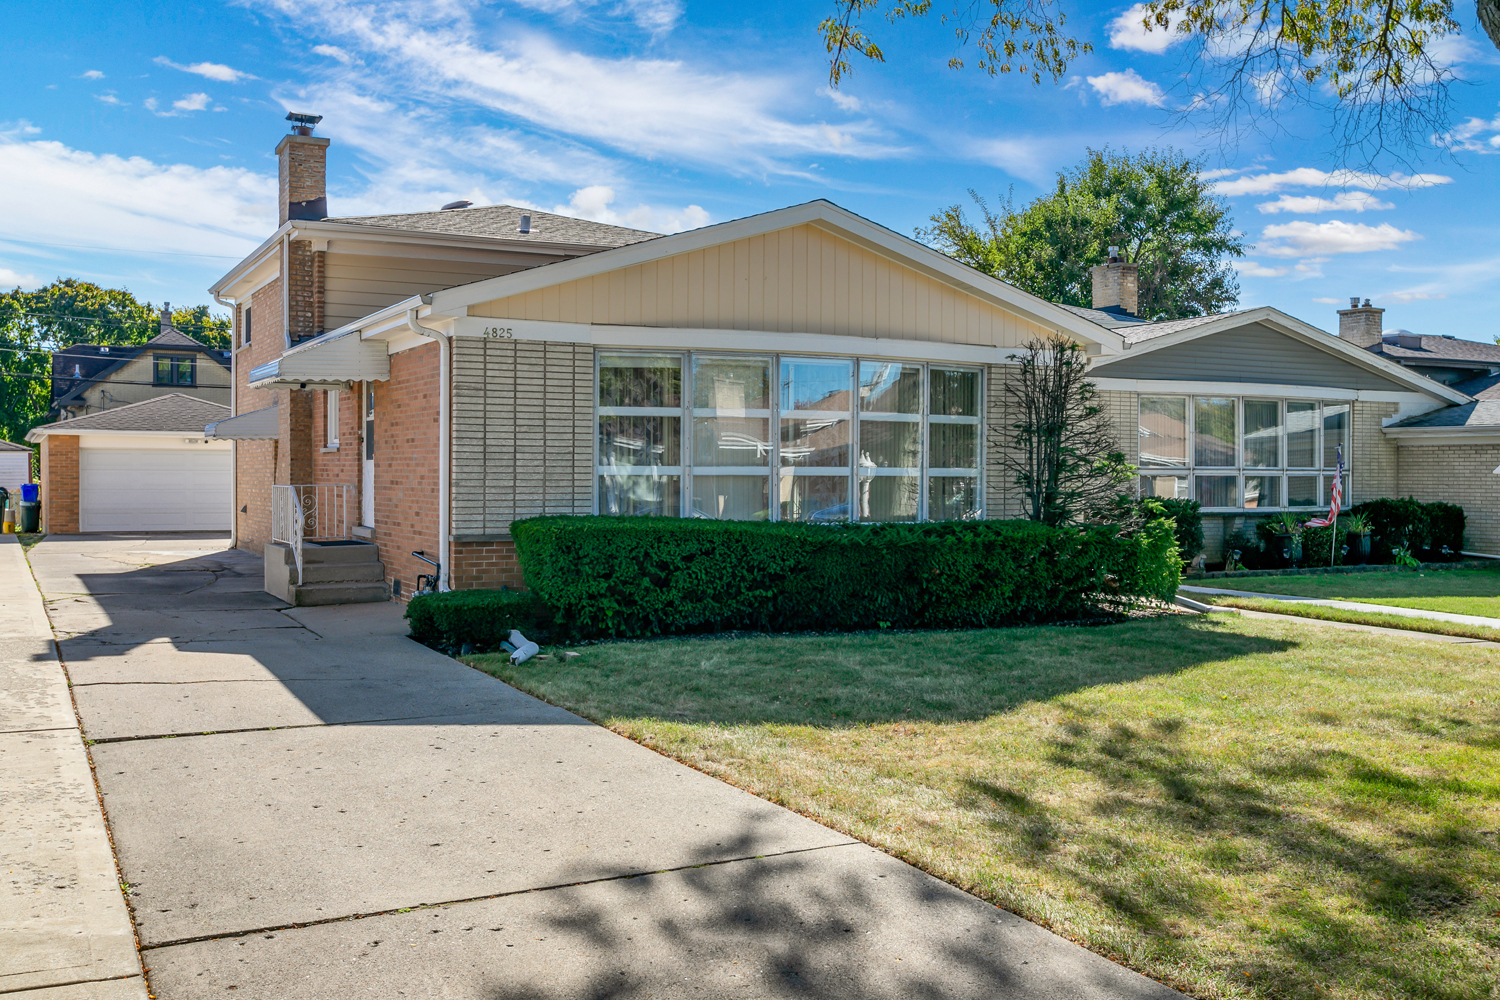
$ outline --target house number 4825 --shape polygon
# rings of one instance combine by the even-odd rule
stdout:
[[[505,327],[484,327],[484,336],[489,339],[514,339],[514,333],[513,328]]]

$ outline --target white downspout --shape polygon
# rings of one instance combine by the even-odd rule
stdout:
[[[418,308],[409,308],[406,313],[406,324],[414,334],[436,340],[439,346],[439,375],[440,385],[439,408],[439,480],[438,503],[439,559],[441,566],[439,591],[451,591],[451,554],[449,516],[450,478],[450,345],[448,335],[442,331],[421,325],[417,322]]]
[[[232,416],[237,415],[236,406],[236,375],[237,361],[236,340],[238,332],[238,313],[237,304],[221,298],[217,292],[211,292],[215,301],[220,305],[229,309],[231,317],[230,346],[231,396],[230,407]],[[231,439],[231,549],[237,548],[238,507],[237,490],[238,473],[237,454],[237,441]]]

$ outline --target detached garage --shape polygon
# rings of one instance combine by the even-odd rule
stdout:
[[[231,444],[206,438],[204,427],[228,416],[229,407],[180,394],[174,394],[36,428],[28,434],[28,440],[41,442],[43,530],[50,533],[168,531],[229,531],[232,517],[232,473]]]

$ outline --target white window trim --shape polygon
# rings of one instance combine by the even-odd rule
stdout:
[[[337,450],[340,446],[339,426],[340,422],[340,396],[341,390],[331,389],[325,391],[324,397],[325,407],[325,447],[329,450]]]

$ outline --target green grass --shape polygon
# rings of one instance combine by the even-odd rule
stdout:
[[[1500,618],[1500,567],[1493,569],[1470,569],[1378,572],[1218,580],[1212,582],[1216,588],[1373,603],[1461,614]]]
[[[1215,605],[1320,620],[1372,626],[1500,642],[1500,629],[1374,612],[1367,612],[1269,599],[1228,597],[1223,595],[1193,595]]]
[[[28,551],[46,536],[42,533],[18,533],[15,535],[23,547],[23,551]]]
[[[669,755],[853,835],[1116,959],[1201,997],[1492,999],[1500,963],[1500,653],[1273,620],[1169,615],[1104,627],[617,643],[583,647],[579,657],[536,659],[515,668],[498,656],[471,657],[474,665]]]

